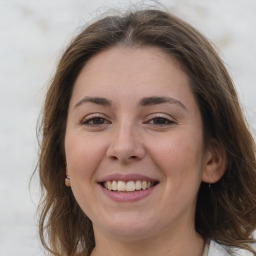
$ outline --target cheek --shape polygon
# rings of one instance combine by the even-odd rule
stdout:
[[[75,136],[71,137],[67,136],[65,143],[66,156],[67,166],[68,172],[72,175],[79,176],[76,178],[83,179],[88,178],[88,176],[92,177],[97,167],[100,163],[104,157],[104,151],[105,153],[103,142],[96,139],[92,139],[81,136]]]
[[[91,206],[95,204],[94,190],[95,178],[95,174],[98,166],[102,160],[104,156],[104,151],[102,147],[102,143],[94,139],[92,140],[79,135],[75,136],[71,136],[67,135],[65,142],[66,157],[67,165],[67,171],[71,178],[71,188],[75,197],[77,202],[88,217],[92,216]]]
[[[167,140],[165,140],[161,143],[157,143],[157,147],[154,145],[154,152],[152,152],[152,157],[155,162],[165,175],[173,181],[174,180],[179,184],[188,180],[194,177],[197,179],[200,178],[201,173],[202,169],[203,156],[202,151],[202,139],[197,136],[181,136],[177,134],[171,137]]]
[[[199,187],[201,183],[202,169],[202,149],[201,145],[200,140],[196,140],[184,137],[185,136],[180,137],[176,136],[176,138],[166,141],[157,147],[153,153],[154,157],[154,161],[161,172],[164,176],[165,188],[166,193],[163,193],[163,201],[169,202],[169,205],[174,205],[178,208],[183,210],[190,206],[195,204]],[[167,208],[172,211],[174,208]]]

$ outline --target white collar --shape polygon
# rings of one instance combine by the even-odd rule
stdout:
[[[221,245],[211,240],[208,255],[209,256],[231,256],[231,254],[227,252],[227,246]],[[235,251],[234,252],[233,256],[253,256],[253,254],[245,250],[234,248],[236,249],[231,248]]]
[[[228,256],[231,255],[227,252],[225,247],[224,246],[217,243],[213,241],[211,241],[210,244],[208,255],[209,256]]]

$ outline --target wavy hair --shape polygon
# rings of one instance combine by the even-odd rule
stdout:
[[[91,221],[80,208],[71,191],[64,183],[66,167],[64,142],[68,108],[75,80],[88,59],[105,49],[121,45],[128,47],[135,47],[154,46],[158,47],[177,60],[190,78],[190,85],[199,106],[203,121],[205,142],[213,137],[223,149],[227,162],[227,168],[223,177],[209,189],[208,184],[202,183],[199,189],[196,210],[195,223],[196,231],[205,239],[212,239],[224,245],[238,247],[256,253],[249,245],[254,242],[251,234],[256,227],[256,151],[255,142],[249,130],[240,107],[237,95],[230,77],[220,58],[212,46],[205,37],[187,23],[167,12],[155,9],[146,9],[105,17],[86,27],[69,45],[60,60],[55,74],[52,80],[46,96],[41,126],[42,137],[38,165],[42,195],[39,210],[40,217],[39,222],[41,242],[52,255],[59,256],[72,256],[85,255],[89,256],[95,244]]]

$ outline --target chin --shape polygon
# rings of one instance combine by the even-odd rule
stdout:
[[[103,229],[108,233],[119,238],[120,239],[125,239],[126,241],[130,241],[142,239],[148,237],[150,233],[151,234],[152,234],[152,230],[155,230],[153,223],[148,221],[142,216],[138,218],[136,218],[133,216],[127,216],[123,217],[119,216],[118,219],[116,215],[111,218],[110,222],[107,221],[102,224]],[[94,229],[98,229],[97,228],[94,224]]]

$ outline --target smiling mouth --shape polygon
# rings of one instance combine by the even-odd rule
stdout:
[[[103,187],[110,191],[119,192],[134,192],[143,190],[147,190],[154,186],[158,184],[158,182],[156,181],[142,181],[138,180],[134,181],[126,181],[128,182],[122,181],[118,181],[112,180],[114,181],[107,181],[100,183]]]

